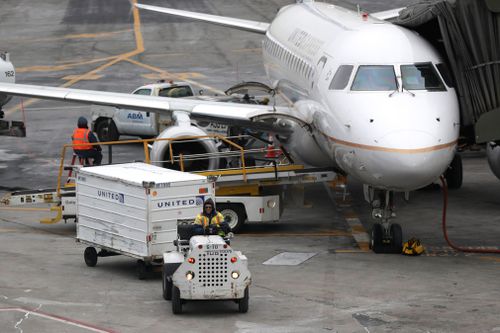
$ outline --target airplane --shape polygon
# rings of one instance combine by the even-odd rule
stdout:
[[[10,57],[8,53],[4,52],[0,52],[0,82],[11,83],[15,83],[15,69],[13,65],[10,61]],[[6,94],[0,94],[0,118],[3,118],[4,114],[1,108],[10,101],[12,97]]]
[[[349,175],[365,184],[365,196],[372,206],[372,216],[382,221],[373,225],[370,245],[374,252],[400,252],[402,243],[402,230],[400,224],[392,223],[394,192],[406,192],[424,187],[439,178],[455,159],[460,125],[458,99],[454,88],[447,84],[443,74],[445,63],[439,53],[425,40],[413,31],[389,23],[386,19],[397,16],[398,10],[370,14],[357,10],[351,10],[335,5],[307,0],[299,0],[295,3],[281,8],[272,22],[261,22],[140,4],[138,8],[220,25],[263,35],[262,48],[265,69],[273,88],[281,92],[290,102],[292,106],[277,106],[251,105],[132,95],[107,92],[16,84],[0,83],[0,92],[4,94],[128,108],[145,111],[169,113],[176,124],[161,133],[160,138],[173,138],[185,136],[204,135],[203,131],[191,125],[191,119],[201,119],[262,129],[275,133],[275,138],[286,148],[296,161],[315,167],[334,167],[340,174]],[[168,142],[158,142],[152,147],[151,160],[168,160],[169,148]],[[192,151],[216,152],[215,144],[205,140],[190,145],[198,145]],[[218,167],[218,161],[212,158],[205,167],[210,170]]]

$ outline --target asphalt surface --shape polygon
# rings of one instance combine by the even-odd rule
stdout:
[[[162,300],[160,275],[153,274],[143,282],[135,277],[135,260],[127,257],[100,258],[97,268],[88,268],[83,261],[84,246],[74,242],[75,224],[40,225],[37,221],[49,213],[0,211],[0,332],[101,332],[173,331],[202,332],[491,332],[500,331],[498,279],[500,256],[468,254],[454,251],[444,241],[441,229],[442,193],[436,186],[412,193],[409,202],[396,198],[397,220],[403,227],[405,239],[415,236],[421,239],[427,250],[424,256],[376,255],[365,249],[366,232],[370,227],[370,212],[363,200],[361,185],[349,180],[346,201],[339,192],[332,201],[321,185],[311,186],[306,193],[313,208],[287,207],[280,224],[248,224],[231,244],[248,256],[253,279],[250,294],[250,311],[246,314],[238,314],[232,302],[199,302],[185,304],[186,314],[173,316],[169,302]],[[0,48],[9,51],[17,72],[17,82],[22,83],[122,92],[129,92],[138,86],[163,78],[188,79],[209,93],[220,91],[242,80],[266,82],[260,51],[260,36],[157,14],[142,12],[135,17],[127,0],[98,1],[54,0],[43,1],[7,0],[0,3]],[[23,100],[24,116],[17,98],[5,108],[9,119],[26,119],[28,135],[25,139],[0,137],[0,194],[13,190],[54,187],[61,148],[69,139],[77,118],[82,115],[90,116],[90,106],[42,101]],[[463,246],[498,247],[500,182],[489,171],[483,152],[464,154],[464,186],[449,193],[448,221],[450,239]],[[291,1],[150,1],[146,3],[269,22],[278,8]],[[298,266],[272,266],[262,264],[273,256],[288,252],[298,252],[314,255]],[[359,1],[370,10],[384,10],[414,1]],[[140,146],[115,151],[120,158],[127,159],[140,152]]]

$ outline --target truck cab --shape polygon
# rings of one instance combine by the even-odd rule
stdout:
[[[156,113],[102,106],[94,106],[92,109],[92,129],[97,135],[100,141],[116,141],[122,135],[138,136],[144,138],[158,136],[164,126],[168,126],[171,123],[169,117],[161,116]],[[134,90],[132,94],[140,95],[179,98],[191,97],[195,95],[193,88],[189,83],[172,81],[166,82],[162,80],[157,83],[141,86]]]

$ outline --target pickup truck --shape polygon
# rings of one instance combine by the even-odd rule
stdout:
[[[97,135],[101,142],[118,140],[121,135],[136,136],[143,138],[149,138],[158,136],[163,130],[171,124],[171,118],[167,115],[162,115],[155,113],[101,106],[93,106],[92,111],[92,129]],[[173,81],[166,82],[162,80],[157,83],[141,86],[134,90],[131,94],[141,95],[180,98],[194,97],[195,93],[191,85],[185,82]],[[195,126],[202,127],[207,133],[214,134],[227,135],[228,127],[220,124],[203,122],[205,123]],[[201,95],[202,91],[198,93]]]

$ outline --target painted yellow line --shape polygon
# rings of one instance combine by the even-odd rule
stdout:
[[[8,41],[10,43],[18,43],[16,44],[30,43],[30,44],[39,42],[58,41],[77,39],[96,39],[113,36],[119,34],[126,33],[132,31],[132,29],[125,29],[123,30],[114,31],[108,32],[89,33],[75,34],[69,34],[58,37],[52,37],[32,39],[20,39]]]
[[[489,261],[497,262],[500,263],[500,257],[494,257],[489,256],[485,257],[478,257],[482,260]]]
[[[202,88],[213,92],[220,95],[225,95],[224,91],[219,90],[216,88],[191,80],[183,78],[182,78],[176,74],[170,72],[157,67],[156,67],[131,59],[127,58],[129,59],[124,59],[124,60],[136,65],[150,70],[159,73],[164,77],[161,78],[168,78],[180,80],[187,82],[191,84]]]
[[[134,31],[136,42],[136,50],[122,54],[111,58],[111,61],[96,68],[88,72],[81,75],[77,75],[67,82],[59,87],[69,87],[80,81],[90,78],[94,77],[97,73],[107,68],[112,66],[117,63],[125,60],[129,57],[137,55],[144,52],[144,47],[143,38],[141,33],[140,22],[140,18],[138,9],[135,5],[137,2],[137,0],[132,0],[134,23]],[[21,104],[18,105],[6,111],[5,114],[8,115],[21,109]],[[38,100],[36,99],[31,99],[23,103],[25,107],[32,104]]]
[[[64,65],[48,66],[38,66],[22,67],[16,68],[16,73],[37,72],[44,72],[61,71],[73,68],[79,66],[92,64],[105,61],[108,61],[116,58],[116,56],[112,56],[110,57],[100,58],[88,60],[84,60],[76,62],[68,62]]]
[[[0,211],[40,211],[49,212],[51,211],[50,208],[39,208],[21,207],[0,207]]]

